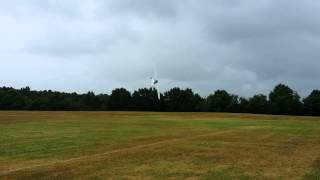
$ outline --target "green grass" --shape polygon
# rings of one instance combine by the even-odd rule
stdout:
[[[122,112],[0,112],[0,179],[71,179],[75,178],[86,179],[184,179],[188,178],[197,179],[319,179],[320,139],[320,119],[303,117],[251,115],[245,114],[197,113],[156,113]]]

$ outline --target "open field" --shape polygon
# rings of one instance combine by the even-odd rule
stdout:
[[[240,114],[203,113],[151,113],[129,112],[0,112],[0,179],[122,179],[281,179],[320,179],[320,118],[280,116],[271,116]]]

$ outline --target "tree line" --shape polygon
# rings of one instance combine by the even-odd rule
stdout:
[[[246,113],[265,114],[288,115],[301,115],[320,116],[320,90],[314,90],[307,97],[302,99],[297,92],[293,90],[288,86],[283,84],[278,84],[268,95],[258,94],[248,98],[241,97],[231,94],[224,90],[218,90],[204,98],[190,89],[182,89],[175,87],[162,94],[160,100],[157,97],[157,91],[152,88],[144,88],[136,90],[132,93],[124,88],[120,88],[114,89],[110,95],[106,94],[96,94],[89,92],[84,94],[60,92],[48,90],[42,91],[38,91],[32,90],[28,87],[17,89],[9,87],[0,87],[0,110],[33,110],[62,111],[103,111],[107,110],[114,111],[155,111],[178,112],[223,112]]]

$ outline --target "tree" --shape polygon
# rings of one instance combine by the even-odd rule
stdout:
[[[248,99],[231,94],[224,90],[218,90],[206,98],[202,98],[199,94],[194,93],[191,89],[186,89],[174,88],[161,95],[161,99],[158,101],[156,89],[149,88],[138,89],[131,95],[129,91],[123,88],[113,90],[111,95],[105,94],[96,95],[92,92],[83,94],[59,92],[50,90],[38,91],[32,90],[28,87],[17,89],[9,87],[0,87],[0,110],[62,110],[66,111],[77,110],[115,110],[162,111],[180,111],[184,112],[191,111],[204,111],[227,112],[243,112],[271,114],[309,115],[320,116],[320,90],[315,90],[307,97],[303,99],[303,105],[300,101],[300,96],[288,86],[279,83],[269,95],[269,101],[266,95],[258,94]]]
[[[109,108],[108,103],[109,105],[109,95],[107,94],[99,94],[98,97],[101,103],[100,111],[101,110],[108,110]]]
[[[260,94],[259,95],[255,95],[251,98],[249,99],[248,106],[248,112],[258,114],[265,114],[269,113],[269,105],[268,101],[267,96]]]
[[[230,95],[227,91],[223,90],[218,90],[213,94],[208,96],[207,99],[208,106],[208,110],[214,112],[236,112],[239,101],[238,103],[238,97],[234,95]]]
[[[196,93],[195,95],[194,93],[193,99],[194,107],[194,111],[199,112],[206,111],[206,100],[200,96],[200,95]]]
[[[239,112],[239,97],[236,95],[232,95],[234,94],[230,95],[231,99],[229,107],[229,110],[227,111],[231,112],[235,112],[233,113]]]
[[[129,91],[123,88],[118,88],[114,90],[113,89],[111,96],[110,94],[109,103],[109,109],[112,110],[120,111],[121,110],[130,110],[131,104],[131,95]]]
[[[248,112],[249,101],[245,98],[244,97],[240,97],[239,99],[239,103],[238,107],[239,105],[238,112],[244,113]]]
[[[99,98],[100,97],[94,96],[96,95],[92,92],[88,92],[88,93],[83,95],[83,103],[86,110],[96,110],[100,108],[102,103]]]
[[[294,91],[289,87],[285,85],[279,83],[269,95],[269,97],[271,108],[273,114],[279,114],[296,115],[300,114],[302,105],[300,101],[300,97],[297,92]]]
[[[304,104],[304,113],[305,115],[320,116],[320,90],[313,90],[309,96],[308,96],[303,100]]]
[[[164,94],[164,100],[165,106],[167,111],[172,111],[185,112],[196,111],[197,102],[198,103],[200,102],[199,98],[196,97],[191,89],[188,88],[184,90],[181,89],[176,87],[170,90]]]
[[[135,110],[146,111],[155,111],[159,110],[159,105],[160,102],[158,98],[157,91],[155,88],[151,88],[147,89],[148,88],[142,88],[144,89],[139,89],[133,93],[132,98],[133,105]]]
[[[18,90],[11,88],[7,88],[5,87],[1,89],[0,94],[0,108],[4,110],[22,110],[25,108],[26,104],[26,100],[23,95],[21,91],[22,90]]]

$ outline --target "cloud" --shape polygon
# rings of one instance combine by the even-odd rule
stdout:
[[[29,86],[39,89],[50,89],[81,92],[90,91],[110,93],[112,89],[121,86],[131,90],[149,85],[149,77],[153,75],[152,68],[156,63],[159,71],[161,91],[166,90],[175,86],[189,87],[203,95],[207,95],[217,89],[224,89],[245,96],[250,96],[255,93],[267,93],[278,83],[286,83],[304,95],[319,87],[316,77],[320,76],[319,66],[320,24],[319,2],[312,0],[301,1],[295,0],[264,0],[260,1],[250,0],[239,1],[235,0],[200,0],[186,0],[140,1],[128,0],[118,1],[112,0],[104,1],[100,0],[86,1],[82,0],[66,1],[28,1],[16,0],[1,3],[0,11],[0,40],[0,55],[2,84],[16,87]]]

